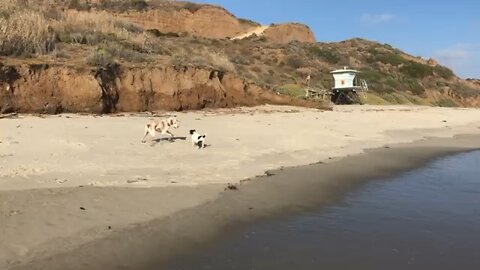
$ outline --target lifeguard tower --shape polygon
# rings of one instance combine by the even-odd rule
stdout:
[[[362,94],[365,99],[366,97],[366,93],[368,90],[368,86],[366,80],[359,80],[357,76],[360,72],[356,70],[345,67],[342,69],[336,70],[329,72],[333,75],[335,83],[331,91],[331,101],[336,104],[349,104],[362,103],[358,94]]]

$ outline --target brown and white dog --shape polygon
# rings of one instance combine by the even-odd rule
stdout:
[[[156,132],[159,132],[161,134],[167,134],[171,137],[175,136],[169,131],[169,127],[175,128],[175,129],[179,127],[178,123],[179,121],[174,117],[170,117],[166,119],[163,119],[159,122],[153,120],[146,125],[145,128],[145,133],[141,143],[145,143],[146,142],[145,138],[149,133],[153,139],[156,135]]]

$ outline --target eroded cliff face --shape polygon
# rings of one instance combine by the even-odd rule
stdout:
[[[239,106],[251,106],[263,104],[286,104],[310,107],[319,107],[319,103],[277,95],[273,92],[248,83],[232,74],[225,74],[218,71],[202,69],[191,67],[125,67],[114,65],[99,69],[83,71],[65,66],[31,65],[11,66],[0,66],[0,111],[4,113],[11,112],[44,113],[76,112],[99,113],[151,111],[168,110],[191,110],[207,108],[221,108]]]
[[[158,8],[141,11],[133,11],[126,13],[117,13],[116,16],[128,21],[138,24],[147,29],[157,29],[164,33],[187,33],[190,35],[207,38],[222,39],[233,38],[244,35],[254,31],[261,25],[251,21],[239,19],[224,9],[216,6],[204,5],[198,5],[198,9],[193,10],[185,9],[175,9],[173,4],[165,4]],[[288,23],[284,24],[278,24],[269,26],[262,34],[272,42],[277,43],[287,43],[293,41],[306,42],[311,43],[316,42],[315,36],[308,26],[296,23]]]
[[[308,26],[302,24],[294,23],[288,23],[286,24],[273,25],[267,28],[264,32],[264,36],[272,42],[279,43],[288,43],[292,41],[297,41],[311,43],[317,42],[316,41],[314,34]]]
[[[201,6],[198,10],[192,11],[185,9],[180,9],[176,10],[165,5],[165,8],[160,8],[143,11],[136,11],[125,13],[115,15],[129,21],[140,25],[146,29],[157,29],[164,33],[187,33],[196,36],[208,38],[216,38],[218,39],[236,36],[249,31],[258,26],[257,24],[237,19],[237,18],[222,8],[211,6]]]
[[[37,112],[56,113],[64,111],[75,112],[100,112],[103,110],[102,95],[102,90],[94,76],[88,73],[78,72],[71,68],[61,67],[50,67],[46,65],[36,65],[4,66],[0,66],[0,111],[4,113],[16,111],[25,112]]]

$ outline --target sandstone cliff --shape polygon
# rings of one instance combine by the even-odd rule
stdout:
[[[175,3],[168,2],[166,3],[158,4],[147,9],[137,11],[131,10],[124,12],[116,12],[118,17],[140,25],[146,29],[156,29],[164,33],[184,33],[199,37],[221,39],[238,37],[253,31],[260,26],[258,23],[248,20],[239,19],[223,8],[216,6],[195,4],[183,2]],[[278,24],[268,27],[264,34],[270,41],[278,43],[287,43],[291,41],[308,42],[316,42],[313,32],[305,25],[293,23],[287,23],[285,24]]]
[[[308,26],[302,24],[294,23],[283,24],[273,25],[267,28],[264,32],[264,36],[268,39],[273,42],[280,43],[288,43],[292,41],[298,41],[310,43],[316,43],[315,37],[313,33]]]
[[[77,112],[100,113],[146,111],[198,109],[220,107],[247,106],[263,104],[288,104],[312,107],[319,107],[319,103],[277,95],[271,91],[267,91],[253,84],[248,83],[234,75],[212,70],[200,69],[193,67],[162,67],[136,68],[114,65],[88,71],[82,71],[66,66],[32,65],[4,66],[0,64],[0,109],[1,113],[16,112],[56,113],[65,112]]]
[[[215,6],[205,5],[199,6],[198,9],[177,8],[169,5],[163,5],[160,7],[143,11],[133,11],[125,13],[118,13],[117,16],[140,25],[146,29],[157,29],[164,33],[187,33],[196,36],[208,38],[224,38],[236,36],[249,31],[259,25],[257,23],[238,19],[224,9]]]

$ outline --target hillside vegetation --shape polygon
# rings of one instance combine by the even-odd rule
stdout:
[[[197,18],[204,8],[212,9],[236,20],[235,31],[247,30],[259,25],[254,22],[236,18],[222,8],[185,2],[151,1],[134,0],[126,1],[104,0],[91,1],[81,0],[3,0],[0,9],[0,62],[4,65],[41,64],[68,66],[79,70],[98,69],[116,64],[125,67],[178,67],[188,66],[234,74],[269,91],[300,98],[304,95],[304,79],[310,73],[312,77],[311,86],[318,89],[328,89],[334,84],[329,71],[346,66],[360,70],[362,78],[366,79],[371,90],[365,102],[379,104],[416,104],[446,106],[479,106],[480,85],[476,82],[459,79],[450,69],[437,64],[434,60],[426,60],[409,55],[389,45],[357,38],[336,43],[323,43],[291,41],[287,43],[276,42],[265,36],[253,35],[245,39],[233,40],[227,38],[207,38],[200,32],[167,32],[158,28],[151,28],[140,20],[141,14],[157,14],[157,10],[185,18],[192,16],[203,22],[208,30],[210,18]],[[217,27],[212,20],[212,28]],[[229,27],[225,33],[232,31]]]

